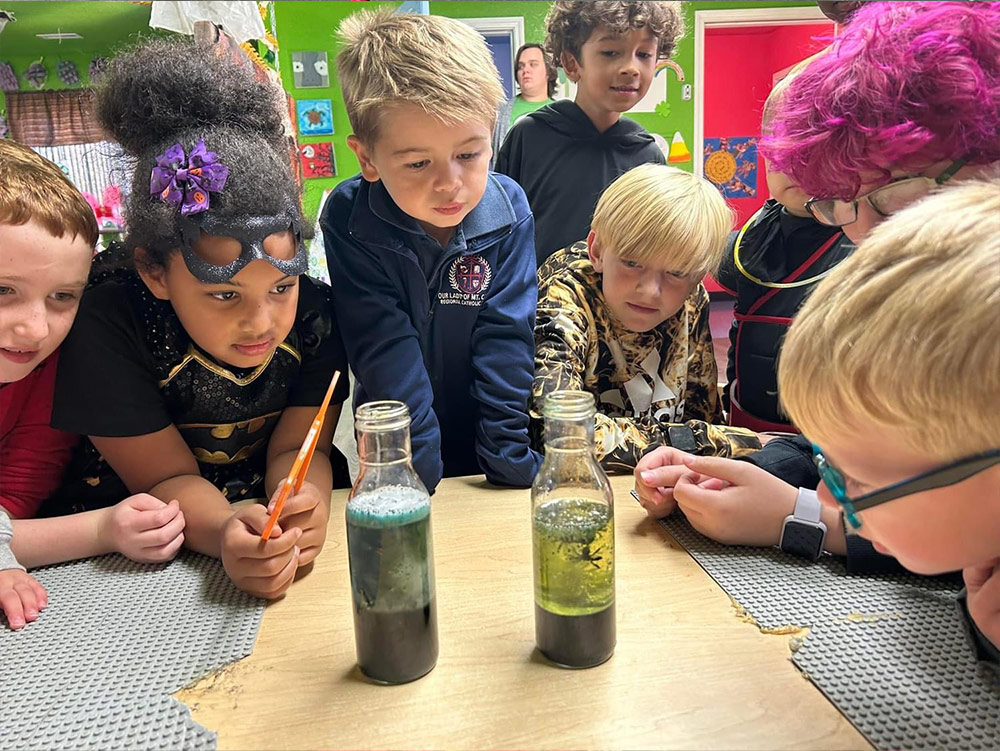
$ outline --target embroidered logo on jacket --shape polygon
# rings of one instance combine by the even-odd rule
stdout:
[[[472,255],[456,258],[452,264],[448,274],[449,289],[438,293],[438,302],[442,304],[455,304],[479,307],[484,300],[484,295],[490,284],[493,273],[489,263],[480,255]]]

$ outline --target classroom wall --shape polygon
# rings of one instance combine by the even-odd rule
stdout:
[[[283,84],[295,99],[331,98],[335,135],[301,138],[302,143],[333,140],[338,174],[335,178],[307,180],[303,200],[306,217],[316,217],[323,191],[358,172],[359,164],[345,142],[350,129],[336,77],[334,62],[337,49],[334,33],[340,21],[354,11],[381,6],[398,7],[399,2],[310,2],[302,0],[276,0],[274,4],[276,35],[280,46],[279,65]],[[544,41],[544,19],[549,3],[530,0],[497,0],[465,1],[433,0],[429,3],[430,13],[456,18],[518,16],[524,17],[525,38],[529,41]],[[681,87],[672,79],[668,86],[666,113],[635,113],[629,115],[651,132],[660,133],[669,141],[676,130],[680,132],[689,148],[693,149],[694,102],[681,99]],[[745,0],[702,0],[685,2],[683,7],[687,30],[673,58],[683,69],[686,83],[692,83],[694,72],[694,13],[698,10],[775,6],[814,5],[810,0],[752,2]],[[330,89],[294,89],[291,68],[291,51],[327,50],[330,63]],[[689,171],[694,169],[691,161],[677,165]],[[668,70],[661,74],[673,77],[674,73]]]

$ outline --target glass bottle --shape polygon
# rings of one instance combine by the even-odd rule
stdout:
[[[531,489],[532,512],[536,646],[549,660],[563,667],[582,668],[601,664],[612,656],[616,642],[615,615],[613,494],[607,476],[597,461],[594,450],[595,400],[587,391],[554,391],[543,402],[545,457]]]
[[[409,429],[410,419],[406,405],[397,401],[376,401],[359,406],[355,418],[361,471],[352,489],[345,509],[357,655],[360,670],[372,681],[389,684],[406,683],[427,674],[436,665],[438,646],[429,494],[412,466]]]

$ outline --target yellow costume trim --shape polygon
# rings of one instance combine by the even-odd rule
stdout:
[[[788,283],[770,282],[762,280],[751,274],[745,269],[740,260],[739,253],[743,237],[747,229],[755,220],[763,209],[761,208],[747,221],[741,229],[734,244],[733,256],[735,265],[742,275],[760,286],[778,289],[788,289],[806,286],[819,281],[832,272],[836,265],[818,275],[806,279]]]
[[[209,360],[191,344],[183,360],[170,371],[166,378],[160,381],[158,385],[161,389],[168,384],[191,362],[195,362],[211,372],[242,387],[251,383],[261,375],[270,363],[277,351],[283,349],[294,357],[301,364],[301,355],[295,348],[283,341],[261,365],[257,366],[250,374],[243,378],[238,377],[230,371]]]

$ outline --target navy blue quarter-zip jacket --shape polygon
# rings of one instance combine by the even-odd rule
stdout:
[[[464,219],[444,249],[394,203],[381,182],[370,183],[357,176],[338,185],[327,201],[321,218],[334,301],[349,361],[356,377],[355,406],[373,400],[393,399],[405,402],[409,408],[414,466],[431,493],[442,477],[484,473],[492,483],[529,487],[541,460],[529,445],[527,410],[533,375],[533,330],[537,299],[533,219],[522,189],[510,178],[490,173],[483,199]]]

